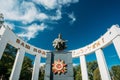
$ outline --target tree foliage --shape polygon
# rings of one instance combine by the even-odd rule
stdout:
[[[93,74],[94,70],[98,67],[98,65],[96,61],[91,61],[93,62],[89,62],[87,63],[88,75],[90,80],[93,80]]]
[[[15,57],[15,52],[16,54],[17,49],[16,49],[8,44],[7,44],[6,48],[0,61],[0,79],[8,80],[11,72],[14,61]]]
[[[32,74],[32,66],[33,68],[32,64],[32,60],[29,58],[25,56],[24,59],[24,63],[23,61],[22,68],[20,78],[20,80],[31,80]]]
[[[79,64],[78,66],[77,66],[73,68],[74,72],[74,80],[82,80],[81,69]]]
[[[9,80],[9,79],[13,65],[16,55],[17,49],[8,44],[7,44],[6,48],[4,52],[1,60],[0,61],[0,79],[5,80]],[[24,60],[22,67],[20,78],[20,80],[31,80],[32,72],[31,73],[32,64],[32,60],[31,60],[27,57],[25,55]]]
[[[0,61],[0,80],[9,80],[9,79],[13,65],[16,55],[17,49],[8,44],[7,44],[6,48],[4,52],[1,60]],[[22,66],[19,80],[31,80],[32,75],[33,67],[32,61],[29,57],[25,56],[24,59]],[[39,80],[44,80],[44,66],[40,68],[39,76]]]
[[[87,64],[88,74],[89,80],[93,80],[94,71],[98,68],[97,62],[95,61],[91,61],[93,62],[88,62]],[[82,80],[81,70],[80,65],[76,66],[75,66],[73,70],[74,70],[74,80]],[[99,80],[98,78],[97,80]]]
[[[111,70],[113,78],[115,79],[113,80],[120,80],[120,65],[115,65],[117,66],[112,66]]]
[[[39,80],[44,80],[44,79],[45,69],[44,71],[45,67],[46,66],[42,66],[40,67],[39,76]]]
[[[93,80],[101,80],[100,71],[99,73],[99,68],[98,67],[94,70],[93,75]]]

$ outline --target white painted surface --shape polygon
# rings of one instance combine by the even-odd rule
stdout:
[[[2,40],[0,42],[0,60],[2,56],[4,51],[7,44],[7,43],[4,39],[3,37]]]
[[[39,50],[41,51],[41,55],[42,57],[46,57],[46,52],[49,52],[49,50],[45,50],[41,48],[36,47],[30,44],[23,40],[14,33],[10,28],[3,26],[0,28],[0,36],[5,37],[4,41],[6,38],[8,40],[7,44],[8,43],[15,47],[15,48],[19,48],[22,47],[25,51],[27,53],[34,55],[39,54],[40,52],[38,54],[38,49]],[[29,45],[30,47],[30,49],[25,48],[25,45]],[[19,39],[20,40],[20,44],[17,43],[16,40]],[[24,48],[21,44],[23,43],[24,43]],[[37,49],[37,52],[33,50],[36,49]],[[5,36],[3,35],[8,34]],[[45,54],[42,53],[45,52]],[[0,39],[0,41],[1,41],[1,40]]]
[[[0,29],[0,35],[3,35],[6,29],[5,26],[2,26]]]
[[[100,73],[102,80],[111,80],[108,69],[106,63],[103,52],[101,49],[98,49],[96,52],[96,56],[98,64],[98,65],[100,72]]]
[[[113,42],[111,41],[115,39],[115,36],[116,38],[119,34],[120,36],[120,29],[118,25],[113,25],[106,33],[97,40],[90,44],[84,47],[77,49],[73,50],[69,50],[72,52],[72,57],[78,57],[82,55],[85,55],[95,52],[97,49],[106,47],[107,46]],[[30,54],[35,55],[39,53],[32,50],[34,49],[34,48],[38,50],[41,50],[42,55],[40,56],[45,57],[46,57],[46,53],[50,51],[51,50],[47,50],[36,47],[26,42],[16,35],[15,35],[13,31],[7,27],[5,27],[7,28],[4,27],[0,28],[0,35],[2,35],[4,34],[2,33],[10,34],[5,37],[8,39],[8,43],[17,48],[18,48],[22,47],[25,51],[26,52]],[[21,43],[24,43],[26,46],[26,44],[30,46],[30,49],[28,49],[22,46]],[[18,39],[20,40],[20,44],[16,43],[17,38]],[[4,33],[4,30],[6,30],[6,32]],[[42,53],[45,52],[45,55]],[[92,46],[95,45],[94,47]]]
[[[85,57],[83,54],[81,57],[80,55],[80,62],[82,75],[82,80],[88,80],[88,75],[86,62]]]
[[[18,49],[15,61],[13,67],[10,77],[10,80],[19,80],[20,73],[21,71],[22,65],[24,58],[25,51],[22,49]]]
[[[97,40],[90,44],[85,46],[86,47],[78,48],[80,49],[71,50],[72,52],[72,57],[78,57],[82,55],[85,55],[90,54],[96,51],[97,49],[104,48],[112,43],[112,40],[119,35],[120,35],[120,29],[118,25],[113,25],[108,31]],[[99,45],[94,48],[93,47],[94,44],[98,43],[98,41],[100,45]],[[103,42],[103,40],[104,40],[104,41]],[[92,48],[89,48],[90,47]]]
[[[32,76],[32,80],[38,80],[39,76],[40,64],[41,59],[41,55],[39,54],[37,54],[35,58],[33,70]]]
[[[120,59],[120,36],[117,36],[113,41],[113,43],[115,47],[117,53]]]
[[[7,38],[6,35],[7,37],[6,30],[3,25],[0,30],[0,60],[2,56],[4,51],[7,44]]]

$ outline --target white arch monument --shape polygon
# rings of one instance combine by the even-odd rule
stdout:
[[[72,56],[73,58],[76,57],[80,57],[81,68],[82,74],[82,80],[88,80],[88,74],[86,64],[85,56],[94,52],[95,52],[97,59],[98,64],[101,76],[101,79],[104,80],[111,80],[107,65],[106,64],[105,57],[104,59],[104,54],[102,50],[104,48],[107,46],[108,46],[113,43],[117,52],[117,53],[120,59],[120,29],[118,25],[113,25],[106,33],[97,40],[90,44],[84,47],[77,49],[73,50],[69,50],[72,52]],[[10,80],[18,80],[19,78],[20,73],[24,57],[25,52],[36,56],[35,59],[33,69],[32,76],[32,80],[38,80],[39,70],[40,61],[41,57],[46,57],[47,52],[49,52],[49,50],[45,50],[40,48],[38,48],[24,41],[19,37],[16,35],[15,34],[10,28],[4,25],[0,26],[0,60],[2,56],[5,48],[7,44],[8,43],[16,48],[17,48],[17,54],[13,67],[10,77]]]

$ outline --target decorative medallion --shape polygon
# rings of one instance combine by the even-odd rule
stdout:
[[[65,73],[67,70],[66,66],[68,66],[63,62],[65,61],[59,59],[55,61],[54,62],[52,65],[52,69],[53,73],[58,74]]]

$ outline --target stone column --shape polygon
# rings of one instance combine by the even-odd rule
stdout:
[[[40,66],[41,54],[37,54],[35,58],[33,70],[32,75],[32,80],[38,80],[39,72]]]
[[[115,47],[117,53],[120,59],[120,36],[117,36],[113,41],[113,43]]]
[[[106,63],[103,52],[101,49],[97,49],[99,50],[95,51],[98,64],[98,65],[100,72],[102,80],[111,80],[108,68],[106,64]]]
[[[88,75],[87,68],[86,64],[85,55],[81,55],[83,56],[80,56],[80,62],[82,75],[82,80],[88,80]]]
[[[5,27],[2,26],[0,29],[0,60],[6,47],[8,41],[8,37],[9,37]]]
[[[0,60],[2,56],[7,44],[7,39],[4,37],[0,39]]]
[[[13,67],[10,77],[10,80],[19,80],[20,73],[21,71],[22,65],[24,58],[25,51],[21,48],[19,49],[18,49],[17,53]]]

